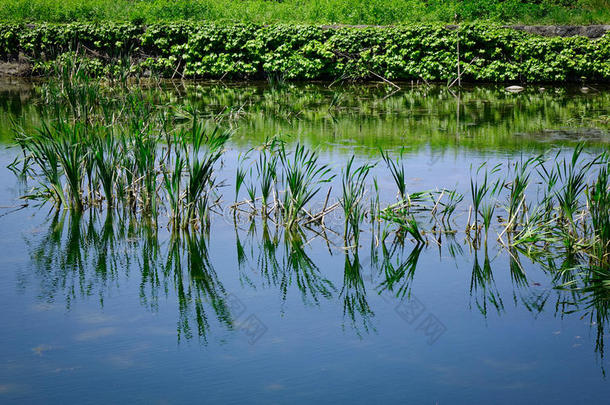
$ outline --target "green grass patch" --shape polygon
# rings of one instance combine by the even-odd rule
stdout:
[[[390,1],[386,0],[288,0],[281,1],[261,0],[7,0],[0,4],[0,20],[18,22],[133,21],[141,23],[184,20],[197,21],[223,21],[267,23],[350,24],[363,24],[380,25],[421,22],[454,22],[456,18],[461,21],[490,21],[504,23],[549,24],[585,24],[610,22],[610,4],[608,0],[433,0],[424,2],[417,0]]]

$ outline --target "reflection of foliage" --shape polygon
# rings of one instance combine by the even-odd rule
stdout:
[[[581,300],[586,304],[584,312],[588,314],[592,324],[596,325],[597,334],[596,345],[596,349],[600,354],[603,359],[604,347],[605,326],[610,317],[610,279],[607,272],[596,272],[587,280],[587,284],[581,291],[585,293]]]
[[[330,280],[323,277],[319,269],[310,257],[306,254],[302,237],[298,232],[291,231],[284,234],[284,242],[286,255],[285,258],[280,283],[283,296],[285,297],[288,286],[294,282],[301,292],[303,301],[318,305],[320,297],[330,299],[335,288]]]
[[[570,295],[567,297],[563,297],[562,300],[571,310],[563,310],[562,313],[569,313],[573,312],[582,313],[581,318],[588,318],[591,326],[596,328],[596,345],[595,350],[599,353],[602,361],[604,357],[604,338],[606,331],[606,325],[610,318],[610,277],[607,269],[596,269],[586,268],[581,272],[575,272],[571,281],[562,285],[562,288]],[[605,376],[605,370],[602,363],[602,370]]]
[[[186,83],[182,84],[168,83],[148,91],[151,100],[163,109],[192,105],[201,111],[203,117],[216,117],[234,125],[236,130],[232,142],[244,145],[259,145],[272,134],[302,134],[308,144],[327,146],[330,139],[334,143],[351,142],[377,150],[406,145],[413,148],[429,145],[436,151],[448,150],[458,144],[461,148],[514,150],[526,147],[536,149],[546,148],[546,143],[540,143],[541,135],[557,144],[574,143],[582,138],[604,142],[604,132],[585,128],[610,129],[609,122],[599,121],[599,114],[610,101],[610,93],[602,92],[585,95],[561,89],[550,89],[546,93],[526,92],[517,95],[507,94],[500,88],[487,86],[462,89],[458,99],[445,87],[416,87],[388,95],[383,87],[356,85],[334,86],[331,90],[315,84],[300,85],[290,84],[280,91],[257,85],[223,85]],[[18,119],[26,129],[40,124],[41,116],[48,111],[48,106],[40,101],[40,87],[26,86],[0,90],[0,139],[10,139],[11,120]],[[454,134],[468,135],[457,139]]]
[[[111,284],[118,281],[119,270],[129,264],[130,257],[122,252],[117,250],[115,244],[116,234],[112,215],[107,216],[100,231],[91,224],[100,219],[93,213],[87,224],[83,227],[83,215],[78,213],[56,212],[51,218],[47,233],[37,245],[32,247],[31,254],[37,274],[41,281],[41,297],[49,302],[55,301],[63,294],[67,308],[71,306],[72,301],[80,297],[97,295],[101,305],[104,303],[105,289]],[[87,273],[88,267],[93,267],[96,271],[92,274]]]
[[[229,328],[233,327],[232,315],[225,301],[227,294],[210,261],[206,233],[194,235],[184,232],[171,235],[167,249],[162,249],[157,233],[127,211],[108,211],[104,218],[96,210],[88,210],[86,214],[71,212],[56,213],[51,219],[49,230],[39,243],[32,248],[31,254],[36,273],[41,281],[41,297],[48,301],[54,301],[63,294],[68,309],[76,298],[97,295],[101,306],[111,287],[117,287],[122,276],[128,275],[131,267],[136,266],[140,273],[140,300],[143,305],[154,311],[158,310],[159,294],[168,294],[171,289],[175,291],[179,307],[178,338],[190,339],[196,334],[205,342],[210,325],[209,314],[210,308],[219,322]],[[193,330],[193,322],[196,326],[196,333]]]
[[[266,221],[263,225],[263,236],[258,255],[257,266],[263,278],[268,285],[273,286],[281,285],[280,278],[282,266],[277,256],[280,245],[279,237],[278,237],[277,232],[271,236]],[[282,298],[286,299],[286,292],[284,288],[282,291]]]
[[[386,290],[396,296],[401,298],[409,294],[411,283],[413,280],[418,261],[424,245],[420,244],[416,244],[406,259],[401,261],[397,251],[398,247],[405,248],[402,243],[395,241],[388,250],[384,242],[382,245],[382,259],[380,265],[380,269],[384,274],[384,280],[379,287],[380,291]],[[396,255],[396,264],[393,263],[393,260]]]
[[[263,220],[262,240],[258,243],[257,256],[250,261],[255,265],[257,269],[252,269],[261,275],[263,285],[267,287],[273,286],[279,288],[282,300],[286,301],[290,286],[296,286],[300,292],[304,303],[318,305],[321,298],[330,299],[335,289],[331,281],[325,278],[318,267],[311,258],[307,255],[303,238],[303,231],[299,228],[283,229],[283,236],[280,232],[279,226],[275,228],[275,233],[271,232],[267,222]],[[248,261],[247,254],[241,243],[238,233],[236,231],[238,248],[238,261],[243,269]],[[242,274],[241,278],[247,278],[247,284],[254,288],[254,284],[249,277]],[[253,221],[250,225],[250,230],[254,225]],[[250,236],[254,235],[253,231]]]
[[[130,212],[115,210],[103,214],[92,209],[83,213],[69,212],[56,212],[49,218],[48,229],[37,241],[27,240],[35,277],[40,282],[39,297],[48,302],[63,300],[69,309],[78,298],[96,297],[102,306],[110,290],[117,287],[133,267],[139,270],[141,304],[153,311],[158,310],[160,296],[175,293],[178,305],[177,330],[179,339],[189,339],[198,336],[205,344],[212,322],[216,321],[228,329],[234,328],[237,314],[233,313],[227,293],[210,259],[209,234],[182,232],[170,235],[167,243],[160,243],[159,235]],[[510,276],[514,285],[513,299],[536,317],[555,299],[556,316],[575,314],[588,319],[597,332],[596,350],[603,359],[606,325],[609,320],[610,282],[607,269],[591,267],[588,257],[572,253],[562,256],[550,251],[550,258],[536,257],[535,264],[548,274],[557,289],[532,288],[523,269],[518,249],[509,249],[508,254]],[[261,244],[251,244],[257,233],[252,224],[245,245],[237,238],[238,261],[244,270],[249,262],[256,265],[255,272],[263,286],[278,289],[284,302],[291,290],[300,292],[304,303],[316,305],[323,299],[332,299],[336,289],[307,254],[305,233],[299,228],[288,231],[279,226],[272,228],[263,222]],[[371,271],[383,280],[375,286],[381,295],[402,298],[409,295],[423,245],[414,245],[411,251],[406,251],[403,242],[398,237],[391,245],[371,243]],[[357,250],[344,253],[343,286],[337,296],[342,303],[344,318],[359,335],[373,329],[372,320],[374,313],[367,296],[364,267]],[[495,283],[491,262],[486,249],[482,263],[475,250],[469,291],[479,311],[486,317],[494,307],[500,315],[504,310],[504,302]],[[257,278],[250,275],[243,285],[255,289]],[[449,254],[461,254],[458,249],[452,249],[449,244]]]
[[[504,305],[501,298],[494,281],[490,261],[487,250],[485,250],[485,256],[482,268],[479,262],[477,249],[474,253],[474,261],[471,279],[470,292],[471,296],[480,292],[481,297],[475,296],[475,303],[481,313],[487,318],[488,310],[487,303],[490,302],[499,314],[504,310]]]
[[[193,235],[185,233],[171,237],[166,270],[171,269],[169,273],[174,275],[174,284],[178,297],[180,314],[178,328],[178,338],[183,334],[188,340],[193,336],[189,321],[193,317],[196,321],[198,335],[205,340],[209,323],[204,303],[208,303],[212,308],[218,320],[229,327],[232,327],[232,318],[225,300],[226,293],[210,261],[206,238],[205,234]],[[194,314],[189,314],[191,306]]]
[[[608,310],[610,299],[610,276],[607,268],[602,268],[591,264],[591,259],[584,255],[569,253],[554,259],[549,259],[542,268],[550,274],[559,294],[556,309],[561,315],[573,313],[583,313],[583,318],[588,315],[593,325],[597,326],[598,339],[597,348],[603,356],[603,346],[604,326],[610,314]],[[561,260],[559,266],[555,261]]]
[[[343,316],[348,316],[354,329],[355,329],[359,336],[361,335],[357,323],[356,316],[361,316],[362,324],[365,332],[369,332],[371,320],[374,314],[370,307],[366,297],[366,290],[362,275],[362,266],[360,260],[357,250],[352,256],[347,252],[345,253],[344,274],[344,280],[343,287],[340,294],[343,298]]]

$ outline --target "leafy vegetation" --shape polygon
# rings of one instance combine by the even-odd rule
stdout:
[[[157,23],[147,26],[129,23],[76,23],[60,25],[44,24],[29,26],[17,24],[0,25],[0,58],[7,60],[25,58],[33,63],[33,74],[47,74],[59,62],[77,58],[90,76],[109,76],[116,80],[131,75],[155,75],[174,78],[265,79],[282,82],[289,80],[411,80],[420,82],[437,81],[451,83],[457,80],[488,82],[557,82],[610,81],[610,34],[594,41],[583,37],[555,38],[542,37],[494,25],[465,24],[454,30],[438,24],[406,26],[355,28],[346,27],[328,28],[314,26],[194,23]]]
[[[391,1],[383,0],[309,0],[304,2],[296,0],[271,1],[259,0],[145,0],[141,1],[117,0],[7,0],[0,5],[0,20],[59,22],[86,21],[131,21],[141,23],[182,20],[205,21],[235,21],[265,23],[276,22],[288,23],[347,24],[370,24],[374,25],[432,21],[453,22],[456,18],[467,21],[488,20],[499,22],[539,23],[607,23],[610,19],[610,6],[607,0],[433,0],[423,3],[416,0]]]

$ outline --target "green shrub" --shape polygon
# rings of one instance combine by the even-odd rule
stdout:
[[[119,62],[134,72],[150,71],[163,76],[198,78],[311,80],[366,79],[452,81],[457,75],[457,43],[459,39],[462,77],[463,81],[494,82],[518,81],[523,82],[610,81],[610,34],[595,41],[580,37],[562,38],[542,37],[494,25],[464,24],[457,30],[438,24],[427,24],[408,26],[357,28],[349,27],[325,28],[309,25],[201,24],[182,22],[145,26],[128,23],[74,23],[61,25],[43,24],[35,26],[0,24],[0,58],[7,60],[22,54],[31,59],[41,72],[70,51],[82,58],[99,61],[91,71],[106,74],[116,71]]]

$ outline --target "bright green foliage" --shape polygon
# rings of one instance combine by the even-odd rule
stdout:
[[[494,25],[466,24],[456,30],[437,24],[385,27],[354,28],[350,27],[326,28],[314,26],[194,23],[183,22],[154,24],[146,27],[129,23],[76,23],[61,25],[44,24],[33,26],[0,24],[0,58],[7,60],[16,59],[20,53],[34,62],[34,73],[45,73],[52,67],[56,59],[77,54],[92,75],[117,75],[122,70],[130,74],[156,74],[167,77],[242,79],[321,80],[353,79],[360,80],[377,80],[381,77],[390,80],[451,81],[457,78],[458,42],[461,77],[463,81],[496,82],[521,82],[610,81],[610,34],[594,41],[581,37],[559,38],[542,37]]]
[[[357,24],[386,25],[400,23],[443,22],[484,20],[505,23],[528,23],[532,24],[551,23],[576,24],[607,23],[610,17],[610,3],[606,0],[428,0],[424,2],[417,0],[282,0],[278,1],[260,0],[45,0],[4,0],[0,5],[0,20],[32,22],[36,21],[57,22],[92,21],[130,21],[136,23],[189,20],[194,21],[220,21],[270,23]]]

